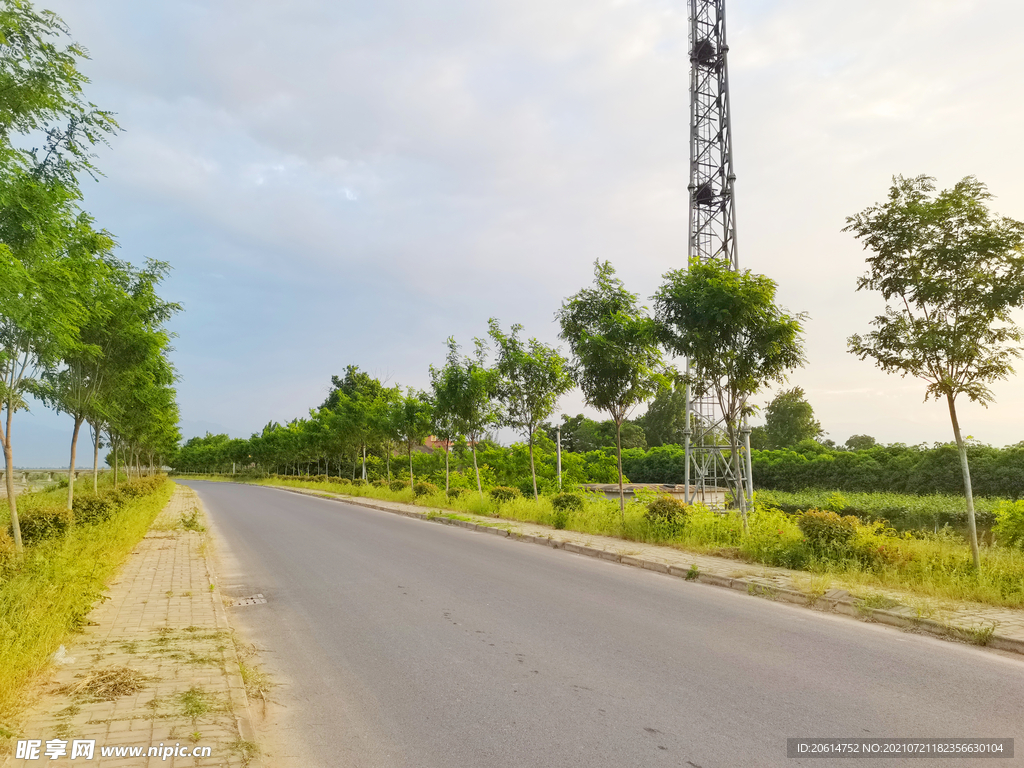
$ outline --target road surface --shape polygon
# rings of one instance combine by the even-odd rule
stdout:
[[[1024,759],[869,760],[787,759],[786,737],[1019,737],[1024,735],[1024,663],[1009,656],[823,614],[535,545],[274,489],[190,480],[209,512],[225,564],[225,591],[236,597],[262,593],[267,603],[229,609],[232,619],[282,685],[273,695],[285,713],[270,718],[287,731],[273,748],[269,765],[446,768],[521,768],[655,766],[722,768],[812,765],[1002,766],[1024,764]]]

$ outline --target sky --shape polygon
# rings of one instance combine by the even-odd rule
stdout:
[[[121,258],[166,260],[174,270],[161,292],[186,308],[172,323],[184,437],[210,432],[245,438],[269,422],[304,416],[324,400],[332,375],[353,364],[389,382],[424,389],[430,364],[442,364],[449,335],[469,349],[493,317],[547,343],[558,344],[554,314],[562,300],[592,281],[594,260],[610,260],[629,289],[649,300],[666,272],[686,265],[688,164],[688,2],[670,0],[329,0],[139,3],[126,0],[45,0],[89,51],[87,98],[115,114],[123,130],[96,158],[104,178],[85,182],[85,206],[117,239]],[[854,433],[912,445],[952,439],[946,406],[923,400],[925,384],[885,374],[845,351],[848,336],[866,331],[883,306],[879,296],[854,290],[866,253],[844,228],[845,218],[884,198],[894,175],[933,175],[942,189],[973,173],[990,188],[995,212],[1024,220],[1024,102],[1019,98],[1024,70],[1024,5],[1014,0],[866,0],[853,3],[801,0],[730,0],[727,8],[740,265],[776,280],[781,305],[806,314],[807,366],[792,373],[788,386],[802,386],[829,438],[841,443]],[[1024,441],[1024,381],[1019,376],[993,386],[997,401],[989,410],[964,402],[959,416],[965,433],[994,446]],[[15,464],[55,467],[66,462],[72,420],[37,406],[15,422]],[[588,412],[578,390],[560,401],[563,413]]]

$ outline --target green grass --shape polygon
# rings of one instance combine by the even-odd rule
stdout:
[[[0,723],[10,724],[24,703],[23,692],[27,683],[47,665],[53,652],[80,628],[93,603],[102,596],[106,581],[144,535],[151,522],[166,504],[173,492],[174,484],[167,481],[154,493],[131,501],[104,523],[91,526],[75,526],[65,535],[27,547],[20,563],[0,574]],[[19,509],[52,504],[65,498],[66,489],[53,489],[19,497]]]
[[[807,489],[799,492],[758,490],[755,497],[764,503],[791,512],[815,508],[826,509],[846,515],[854,515],[866,521],[885,520],[897,530],[936,530],[948,525],[961,531],[966,529],[966,501],[964,496],[943,494],[917,495],[882,492],[869,493]],[[993,511],[1001,499],[975,496],[976,519],[980,530],[987,531],[994,522]]]

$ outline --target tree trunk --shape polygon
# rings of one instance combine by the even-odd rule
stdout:
[[[624,512],[624,494],[621,449],[621,419],[615,419],[616,429],[616,440],[617,456],[618,478],[620,501],[620,519],[624,531],[625,527]]]
[[[391,449],[391,444],[389,440],[385,444],[386,458],[387,470],[388,482],[390,483],[392,479],[390,467]]]
[[[408,452],[410,475],[410,488],[414,491],[414,478],[413,474],[412,451],[412,443],[411,439],[408,443]]]
[[[73,507],[73,502],[77,441],[84,418],[76,415],[75,417],[70,456],[70,461],[68,489],[67,508],[70,511]]]
[[[367,444],[363,443],[362,448],[362,480],[365,482],[367,478],[366,459],[366,445]]]
[[[8,402],[6,425],[6,432],[0,436],[0,442],[2,442],[5,461],[5,481],[10,518],[16,551],[19,555],[23,550],[23,548],[14,487],[14,476],[13,453],[11,443],[11,430],[13,410]]]
[[[94,488],[94,494],[98,494],[98,459],[99,453],[100,431],[98,427],[93,427],[94,445],[94,466],[93,470]]]
[[[531,472],[535,501],[539,499],[539,493],[538,493],[533,450],[533,432],[531,431],[529,438],[529,451]]]
[[[970,472],[966,448],[962,438],[955,407],[955,401],[953,397],[947,394],[947,400],[954,434],[960,458],[967,508],[969,539],[971,547],[974,566],[976,570],[980,569],[980,554],[977,536],[975,512]]]
[[[734,474],[735,490],[734,489],[735,497],[738,502],[742,521],[744,536],[749,532],[746,505],[746,496],[743,484],[738,446],[738,441],[734,424],[728,422],[727,426]]]
[[[450,489],[449,459],[449,442],[451,441],[446,441],[445,448],[445,457],[446,479],[446,485],[445,490],[447,494]]]
[[[479,469],[477,461],[476,444],[476,440],[473,440],[472,448],[474,469],[476,477],[480,497],[483,498],[482,486]]]

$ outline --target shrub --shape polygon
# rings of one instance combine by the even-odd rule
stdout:
[[[383,488],[389,488],[389,481],[385,478],[379,478],[370,482],[374,487]]]
[[[684,522],[688,511],[688,506],[682,501],[673,497],[663,495],[657,497],[648,503],[645,518],[650,522],[680,524]]]
[[[467,489],[461,488],[450,488],[447,492],[447,497],[450,499],[454,499],[458,498],[467,493]]]
[[[334,478],[330,481],[339,485],[352,485],[352,480],[348,478],[342,477],[337,477],[339,478]]]
[[[797,523],[808,544],[816,553],[821,555],[846,553],[856,535],[858,520],[853,516],[840,516],[832,511],[808,510],[799,517]]]
[[[569,509],[555,509],[550,518],[551,524],[555,529],[561,530],[567,527],[569,515]]]
[[[573,493],[560,493],[552,497],[551,502],[553,507],[556,511],[564,511],[567,513],[573,511],[581,511],[584,507],[584,501],[581,495]]]
[[[415,483],[413,488],[414,496],[418,498],[424,496],[432,495],[438,493],[439,489],[437,485],[429,482],[422,481]]]
[[[488,494],[493,501],[499,505],[522,497],[522,493],[518,488],[503,486],[495,486],[489,490]]]
[[[405,481],[396,479],[391,481],[388,485],[389,489],[394,492],[398,492],[403,490],[409,486]]]
[[[0,529],[0,575],[10,566],[14,563],[16,555],[15,545],[12,537],[5,529]]]
[[[73,501],[74,521],[81,524],[93,524],[108,521],[112,515],[116,513],[122,504],[124,497],[119,491],[116,495],[112,493],[97,495],[86,495],[76,496]]]
[[[63,535],[72,526],[74,518],[72,511],[60,506],[25,509],[19,516],[19,521],[23,543],[32,544],[47,539]]]
[[[361,478],[356,479],[351,481],[351,484],[356,487],[359,487],[368,485],[367,481]]]
[[[996,522],[993,528],[1000,543],[1009,547],[1018,547],[1024,549],[1024,500],[1004,501],[997,504],[994,513]]]

